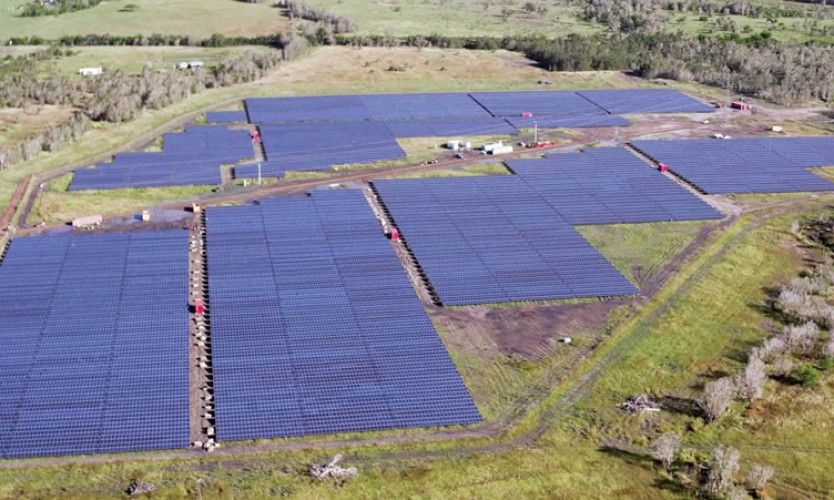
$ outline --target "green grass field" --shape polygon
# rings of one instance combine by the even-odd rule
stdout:
[[[693,240],[700,231],[712,223],[700,222],[684,222],[664,223],[581,226],[576,228],[581,234],[625,275],[634,281],[651,276],[660,271],[662,265],[679,253]]]
[[[419,0],[415,1],[395,0],[308,0],[309,4],[342,14],[354,20],[360,34],[388,34],[396,36],[441,34],[447,36],[464,36],[547,35],[594,32],[599,29],[577,19],[576,7],[563,0],[543,0],[536,3],[546,9],[545,13],[531,12],[524,10],[525,0],[506,0],[499,2],[486,2],[474,0]]]
[[[17,7],[28,0],[0,0],[0,38],[30,36],[38,36],[49,39],[53,39],[68,35],[101,34],[126,35],[144,34],[149,35],[156,33],[163,34],[187,35],[199,39],[206,38],[215,33],[233,36],[274,34],[284,29],[289,25],[280,10],[271,6],[271,2],[250,3],[231,0],[180,0],[176,1],[154,0],[111,0],[89,9],[60,15],[23,18],[16,15]],[[137,5],[136,10],[128,12],[124,7],[129,4]]]

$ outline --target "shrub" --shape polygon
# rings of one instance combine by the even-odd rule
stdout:
[[[767,375],[763,361],[758,356],[751,356],[749,359],[744,371],[739,378],[737,385],[739,394],[750,402],[761,397],[763,392],[765,382]]]
[[[756,464],[752,464],[745,480],[745,484],[748,489],[754,491],[760,498],[767,484],[774,474],[773,468],[765,465]]]
[[[733,380],[728,377],[721,378],[706,384],[700,404],[709,421],[713,421],[722,415],[727,409],[737,394],[737,390]]]
[[[733,478],[739,469],[740,454],[739,451],[731,447],[718,446],[712,450],[712,457],[711,466],[706,484],[704,489],[709,494],[715,496],[728,492],[734,485]]]
[[[666,432],[658,437],[654,442],[652,446],[652,450],[658,460],[660,460],[663,467],[668,471],[675,460],[675,458],[681,446],[681,440],[677,435],[671,432]]]
[[[811,366],[803,363],[795,367],[789,374],[789,379],[794,383],[807,387],[819,387],[821,384],[819,372]]]

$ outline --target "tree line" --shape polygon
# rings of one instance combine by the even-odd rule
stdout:
[[[230,85],[254,80],[263,76],[285,59],[284,55],[278,51],[260,52],[249,51],[227,57],[214,67],[209,69],[155,71],[147,67],[139,75],[128,75],[121,71],[108,72],[98,76],[82,78],[72,78],[61,75],[39,78],[35,68],[0,77],[0,106],[11,107],[22,107],[34,104],[46,104],[72,106],[94,121],[122,122],[131,120],[145,109],[158,109],[171,105],[205,89]]]

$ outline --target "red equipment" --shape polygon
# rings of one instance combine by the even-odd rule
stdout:
[[[199,298],[195,300],[195,313],[199,315],[201,315],[205,313],[205,307],[203,299]]]
[[[665,173],[669,172],[669,168],[667,164],[663,163],[658,163],[658,169],[661,173]]]
[[[389,232],[389,238],[393,241],[398,241],[400,240],[400,236],[399,232],[397,228],[391,228]]]

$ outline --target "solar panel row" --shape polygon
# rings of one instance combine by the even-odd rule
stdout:
[[[360,191],[315,192],[311,197],[276,198],[256,205],[209,209],[207,213],[209,288],[212,310],[212,328],[217,430],[219,439],[246,439],[402,427],[465,424],[481,420],[477,410]]]
[[[709,113],[715,111],[712,107],[676,90],[668,89],[601,89],[580,91],[577,93],[592,102],[609,113],[614,114],[664,113]]]
[[[244,130],[233,131],[225,127],[213,126],[193,126],[187,128],[184,133],[167,133],[163,139],[164,152],[131,152],[117,154],[110,163],[97,164],[95,168],[76,170],[69,190],[109,189],[191,185],[221,184],[220,165],[227,163],[234,163],[254,155],[248,132]]]
[[[188,294],[187,235],[180,230],[149,233],[35,237],[14,239],[0,268],[0,401],[0,456],[5,458],[185,447],[189,444],[188,403],[188,356],[187,307]]]
[[[735,193],[803,192],[834,190],[834,184],[810,172],[808,168],[830,165],[834,165],[834,138],[824,137],[804,137],[800,138],[763,138],[716,140],[634,141],[633,145],[654,160],[668,165],[671,170],[705,192],[714,194]]]
[[[239,122],[243,123],[247,122],[247,116],[246,111],[243,110],[239,111],[222,111],[206,112],[206,122],[210,124],[218,124]]]

